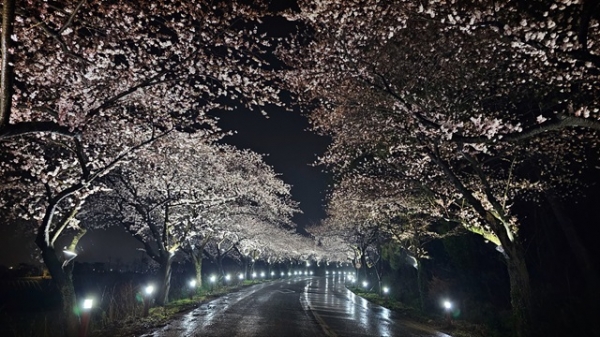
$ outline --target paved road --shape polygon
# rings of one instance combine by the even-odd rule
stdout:
[[[276,281],[253,286],[221,297],[205,304],[159,330],[144,336],[163,337],[188,336],[258,336],[262,337],[275,336],[330,336],[391,336],[414,337],[451,337],[421,325],[403,320],[388,309],[372,304],[344,288],[343,279],[339,277],[301,277]]]

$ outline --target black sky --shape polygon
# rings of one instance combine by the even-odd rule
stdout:
[[[274,168],[276,172],[282,174],[281,178],[287,183],[292,185],[292,194],[294,199],[300,202],[300,207],[304,213],[295,217],[294,220],[301,229],[306,225],[318,221],[324,217],[323,202],[330,176],[322,172],[320,168],[311,166],[318,156],[323,154],[330,141],[327,137],[320,136],[308,130],[309,124],[307,119],[298,113],[281,110],[269,111],[268,118],[257,112],[249,111],[230,111],[219,113],[219,126],[225,130],[237,130],[236,134],[226,137],[223,142],[242,148],[249,149],[261,154],[266,154],[265,161]]]

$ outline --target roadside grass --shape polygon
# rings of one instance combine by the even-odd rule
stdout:
[[[271,281],[272,280],[246,280],[242,282],[234,285],[208,287],[196,290],[195,294],[190,299],[190,297],[173,300],[164,306],[151,307],[147,317],[131,316],[121,320],[116,320],[105,326],[103,328],[91,330],[88,336],[93,337],[98,337],[109,336],[120,337],[136,335],[141,335],[151,330],[166,326],[170,321],[198,307],[202,304],[226,294],[234,292],[248,286]]]
[[[500,334],[481,324],[475,324],[462,320],[453,319],[450,324],[442,316],[434,316],[425,313],[415,308],[409,307],[402,303],[387,296],[382,296],[377,293],[364,290],[358,287],[347,287],[348,290],[372,303],[376,304],[398,313],[409,320],[424,324],[454,337],[491,337],[500,336]]]

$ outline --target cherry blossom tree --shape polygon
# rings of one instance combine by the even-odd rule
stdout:
[[[18,207],[43,223],[43,239],[38,239],[43,254],[46,245],[52,249],[57,237],[69,226],[78,230],[74,216],[87,196],[98,189],[93,183],[97,178],[115,168],[129,150],[143,144],[134,142],[111,142],[125,135],[131,137],[142,129],[153,130],[157,134],[173,129],[198,130],[209,133],[216,132],[215,119],[206,114],[217,108],[226,109],[241,106],[257,110],[267,104],[279,104],[278,78],[274,74],[274,58],[269,56],[272,38],[258,30],[267,7],[258,3],[250,5],[234,2],[204,3],[200,4],[181,1],[129,1],[114,3],[98,1],[23,1],[7,0],[2,3],[2,16],[0,78],[0,140],[2,144],[2,179],[10,182],[3,191],[10,190],[13,198],[3,200],[3,207]],[[68,324],[65,334],[76,335],[77,318],[73,313],[74,297],[65,295],[63,307]],[[47,201],[29,203],[29,199],[44,200],[40,195],[45,195]],[[19,165],[32,174],[14,171]],[[55,274],[53,278],[70,283],[68,279]],[[46,184],[46,176],[53,176],[53,183]],[[37,179],[40,185],[25,183]],[[60,268],[49,268],[60,274]],[[85,151],[97,151],[93,156]]]
[[[575,183],[580,163],[587,153],[597,153],[597,138],[592,130],[598,130],[598,74],[597,55],[598,17],[586,10],[597,7],[595,3],[560,2],[528,6],[510,2],[453,2],[437,1],[426,3],[365,1],[349,4],[336,1],[300,2],[300,11],[288,15],[309,26],[306,44],[298,45],[297,53],[305,57],[289,59],[289,65],[297,69],[289,74],[289,84],[309,108],[314,109],[313,120],[316,129],[333,135],[334,142],[322,162],[332,164],[342,174],[361,168],[360,163],[377,162],[382,175],[406,175],[430,190],[452,219],[497,245],[507,259],[517,335],[529,335],[531,303],[528,272],[518,231],[520,223],[510,207],[521,198],[533,198],[556,186]]]
[[[205,113],[216,108],[229,108],[237,105],[259,110],[266,104],[279,102],[273,59],[268,57],[272,39],[259,29],[262,17],[268,14],[264,4],[256,3],[250,5],[239,2],[193,3],[185,1],[124,1],[109,3],[100,1],[54,2],[37,1],[19,2],[8,0],[3,4],[2,59],[2,103],[0,131],[3,138],[31,132],[52,132],[72,135],[83,129],[100,116],[108,116],[112,120],[142,120],[164,125],[181,124],[196,127],[210,122]]]
[[[75,315],[76,299],[71,277],[73,254],[79,240],[92,225],[80,222],[79,213],[89,197],[100,191],[103,187],[97,184],[98,180],[116,168],[119,164],[156,139],[164,135],[143,127],[136,128],[137,134],[126,132],[117,125],[111,125],[117,133],[109,135],[104,133],[106,125],[99,122],[94,128],[90,128],[70,142],[59,136],[27,135],[8,145],[3,153],[7,160],[0,162],[2,185],[0,192],[1,208],[9,219],[23,218],[31,227],[23,228],[23,232],[32,232],[35,237],[35,242],[41,253],[41,258],[55,281],[62,298],[62,308],[69,333],[77,330],[77,320]],[[57,239],[73,235],[70,244],[63,248],[56,246]],[[93,146],[87,145],[90,138],[102,140]]]
[[[238,231],[246,227],[238,215],[259,217],[286,222],[297,209],[290,197],[289,186],[282,182],[270,167],[263,163],[261,156],[249,151],[240,151],[228,146],[207,143],[203,135],[174,132],[156,141],[139,154],[137,158],[122,166],[118,173],[106,177],[107,185],[114,191],[106,196],[118,213],[103,210],[142,243],[149,256],[159,263],[160,290],[157,296],[157,304],[167,304],[171,274],[171,264],[176,253],[184,247],[202,242],[198,248],[205,250],[216,249],[215,258],[219,263],[237,241]]]

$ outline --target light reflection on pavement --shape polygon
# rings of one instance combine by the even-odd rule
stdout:
[[[318,277],[307,276],[290,278],[252,286],[211,301],[188,313],[164,327],[145,336],[150,337],[203,336],[340,336],[395,336],[418,337],[451,337],[418,323],[407,321],[385,308],[375,305],[360,297],[355,295],[344,287],[344,277],[340,276]]]

